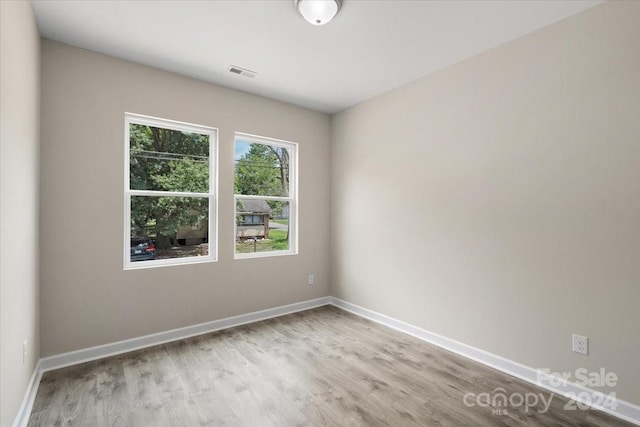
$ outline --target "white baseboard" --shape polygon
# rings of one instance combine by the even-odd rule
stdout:
[[[33,373],[29,387],[17,416],[12,427],[25,427],[28,422],[41,378],[44,372],[128,352],[148,347],[242,325],[285,315],[331,304],[331,297],[322,297],[314,299],[226,318],[158,333],[64,353],[40,359]]]
[[[43,358],[40,364],[42,372],[82,363],[165,343],[259,321],[330,304],[330,296],[315,299],[258,311],[171,330],[111,343],[83,349]]]
[[[16,417],[13,424],[13,427],[20,427],[27,426],[40,382],[42,376],[42,372],[40,368],[40,359],[36,365],[33,372],[24,397]]]
[[[443,336],[430,332],[418,327],[334,297],[324,297],[315,299],[231,317],[154,334],[65,353],[40,359],[34,370],[31,380],[13,427],[26,427],[35,399],[42,374],[44,372],[169,342],[280,316],[330,304],[360,316],[410,335],[450,351],[566,397],[578,396],[582,393],[588,393],[592,398],[588,402],[596,402],[601,395],[600,392],[566,381],[560,386],[556,386],[549,375],[540,376],[539,372],[535,369]],[[601,410],[621,419],[640,425],[640,406],[618,399],[617,406],[614,410],[593,405],[594,408]]]
[[[331,304],[352,313],[397,330],[450,351],[467,358],[483,364],[568,398],[575,400],[576,396],[584,396],[581,402],[616,417],[640,426],[640,406],[621,400],[616,398],[615,409],[590,403],[602,401],[602,393],[568,381],[564,381],[558,386],[559,381],[547,374],[542,374],[537,370],[533,368],[471,346],[443,336],[365,308],[331,296]]]

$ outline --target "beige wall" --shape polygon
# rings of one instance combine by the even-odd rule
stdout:
[[[533,367],[574,372],[577,367],[604,368],[620,375],[618,397],[640,405],[640,309],[640,47],[640,2],[609,2],[335,115],[332,119],[332,295]],[[571,333],[589,336],[591,354],[587,357],[570,352]]]
[[[25,2],[0,1],[0,397],[0,425],[7,426],[12,424],[26,391],[30,379],[40,354],[38,308],[39,297],[38,256],[38,182],[40,83],[40,41],[30,4]],[[22,345],[27,340],[27,358],[23,364]]]
[[[46,40],[42,48],[42,127],[41,268],[42,272],[41,301],[42,355],[46,356],[328,295],[329,255],[329,116],[238,91],[220,87]],[[124,112],[131,112],[219,128],[219,262],[123,271],[123,215]],[[242,132],[298,142],[300,163],[299,255],[234,261],[233,144],[234,131]],[[308,273],[315,273],[316,285],[307,285]]]

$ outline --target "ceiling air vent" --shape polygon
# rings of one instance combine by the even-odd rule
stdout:
[[[254,78],[257,74],[256,72],[239,67],[235,66],[230,66],[229,71],[229,72],[246,77],[250,78]]]

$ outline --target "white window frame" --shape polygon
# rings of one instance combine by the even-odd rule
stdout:
[[[218,163],[218,129],[216,128],[154,117],[126,112],[125,117],[125,142],[124,147],[125,151],[124,174],[124,249],[123,258],[125,270],[200,263],[218,261],[217,240],[218,231],[217,226],[217,205],[218,181],[217,177]],[[130,185],[130,124],[137,124],[174,130],[209,135],[209,193],[176,192],[170,191],[140,190],[131,190]],[[167,196],[209,198],[208,238],[208,255],[201,256],[130,262],[131,220],[131,196],[154,196],[158,197]]]
[[[235,132],[234,139],[234,153],[237,140],[276,147],[286,148],[290,150],[289,167],[289,194],[287,197],[281,196],[262,196],[234,194],[233,213],[234,226],[233,243],[234,259],[247,259],[294,255],[298,255],[298,168],[299,144],[294,142],[266,137],[240,132]],[[236,216],[236,207],[238,199],[246,199],[269,200],[285,201],[289,203],[289,249],[265,252],[239,253],[236,252],[237,225]],[[234,157],[234,180],[235,178],[235,155]]]

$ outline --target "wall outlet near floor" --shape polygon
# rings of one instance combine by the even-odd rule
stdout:
[[[309,274],[308,277],[308,285],[313,285],[314,283],[314,274]]]
[[[578,354],[588,355],[588,337],[573,334],[572,344],[572,348],[573,352],[580,353]]]
[[[27,355],[27,350],[28,342],[26,339],[23,343],[22,348],[22,364],[24,364],[26,363]]]

